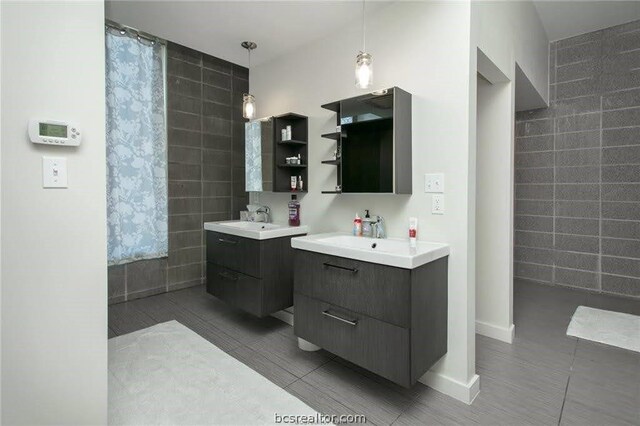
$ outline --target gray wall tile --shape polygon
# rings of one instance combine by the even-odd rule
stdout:
[[[514,260],[521,262],[532,263],[544,265],[553,265],[553,250],[535,248],[523,247],[514,247]]]
[[[602,274],[602,290],[608,292],[625,295],[634,296],[640,296],[640,279]]]
[[[602,237],[608,237],[630,239],[636,239],[640,240],[640,221],[631,221],[609,220],[602,220]]]
[[[582,271],[569,269],[565,269],[556,267],[554,273],[555,283],[576,287],[594,289],[598,288],[598,274],[593,272]]]
[[[200,247],[203,243],[203,230],[194,230],[196,231],[172,232],[169,235],[169,250],[175,250],[180,248],[193,247]]]
[[[640,259],[640,240],[614,239],[606,238],[602,238],[602,254],[605,255],[629,258]]]
[[[167,280],[167,258],[162,258],[158,259],[143,260],[126,264],[126,270],[127,290],[128,294],[144,292],[157,289],[166,290]]]
[[[556,250],[560,250],[576,252],[593,253],[598,253],[600,248],[600,240],[596,237],[584,236],[557,234],[555,236],[554,246]]]
[[[126,294],[125,279],[125,265],[116,265],[108,267],[108,299],[109,303],[117,303],[123,301]]]
[[[169,57],[167,61],[167,74],[170,76],[175,76],[184,78],[196,81],[201,81],[202,75],[202,71],[199,65],[184,61],[171,57]]]
[[[596,201],[600,199],[600,185],[594,184],[561,184],[557,183],[555,186],[555,198],[558,200]]]
[[[544,282],[551,282],[553,274],[553,267],[549,266],[525,263],[515,262],[514,265],[514,277],[534,280]]]
[[[602,272],[617,275],[640,278],[640,262],[636,259],[629,259],[603,256],[601,260],[602,268]]]
[[[554,192],[553,185],[545,185],[517,184],[516,182],[515,189],[515,198],[518,200],[553,200],[553,194]]]
[[[559,217],[555,219],[555,233],[592,236],[598,236],[599,234],[600,221],[597,219],[584,219],[562,218]]]
[[[629,201],[640,202],[640,184],[602,184],[602,201]]]
[[[600,125],[600,112],[590,113],[571,116],[560,117],[555,119],[556,129],[555,133],[560,133],[584,131],[588,130],[599,129]]]
[[[530,231],[547,232],[553,232],[553,217],[535,216],[515,216],[514,221],[515,229],[518,230]]]
[[[554,253],[554,265],[559,267],[571,269],[576,269],[597,272],[599,269],[599,256],[596,254],[590,254],[556,250]]]
[[[630,128],[610,129],[603,129],[602,134],[602,138],[603,146],[617,146],[640,145],[640,127],[628,127]]]
[[[556,151],[555,154],[556,167],[565,167],[582,166],[599,165],[601,162],[600,158],[601,154],[600,148],[595,148],[591,149],[580,149]]]
[[[576,132],[557,134],[555,137],[555,149],[561,150],[565,149],[593,148],[600,147],[600,129],[596,130]]]
[[[516,199],[515,204],[515,215],[530,215],[549,216],[553,216],[553,208],[554,206],[553,201],[529,200],[520,200]]]
[[[600,183],[601,168],[597,166],[582,166],[580,167],[557,167],[555,170],[555,183]]]
[[[198,148],[175,146],[169,146],[168,151],[168,158],[170,158],[172,162],[176,163],[191,164],[201,164],[202,151]]]
[[[612,219],[627,220],[640,221],[640,203],[632,202],[602,202],[602,217],[606,219]]]
[[[515,192],[514,275],[524,278],[624,295],[640,295],[640,71],[640,20],[630,23],[550,43],[549,76],[550,108],[519,112],[516,116],[515,161]],[[553,269],[549,264],[549,253],[553,254]]]
[[[544,151],[553,150],[554,142],[553,135],[543,135],[540,136],[516,137],[515,146],[515,152],[521,152]]]

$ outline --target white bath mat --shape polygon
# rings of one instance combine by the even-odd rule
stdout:
[[[129,334],[109,339],[109,393],[108,424],[164,424],[181,425],[236,424],[251,425],[275,423],[275,414],[316,416],[316,412],[301,401],[239,361],[230,356],[183,325],[175,321],[171,321]]]
[[[579,306],[573,316],[567,330],[567,335],[572,336],[634,351],[640,352],[640,316],[598,309],[583,306]]]

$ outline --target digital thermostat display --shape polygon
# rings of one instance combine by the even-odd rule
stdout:
[[[80,145],[81,139],[81,132],[78,125],[70,122],[55,120],[32,119],[29,122],[28,134],[31,142],[39,144],[59,145],[66,146],[76,146]]]
[[[67,125],[61,125],[48,123],[44,123],[40,122],[39,125],[39,135],[44,136],[60,138],[67,138]]]

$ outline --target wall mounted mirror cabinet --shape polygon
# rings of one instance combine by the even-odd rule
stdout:
[[[271,191],[276,192],[306,193],[308,189],[308,117],[293,113],[249,121],[245,125],[245,159],[246,173],[245,190],[253,192]],[[292,182],[295,176],[295,190]]]
[[[412,123],[411,94],[397,87],[394,87],[364,95],[325,104],[323,108],[336,112],[336,130],[321,136],[336,142],[336,147],[333,158],[326,159],[321,163],[336,166],[337,176],[336,190],[324,191],[322,193],[379,193],[412,194]]]

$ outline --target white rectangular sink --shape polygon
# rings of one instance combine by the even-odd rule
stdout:
[[[308,230],[307,226],[299,226],[295,227],[284,225],[270,223],[241,221],[228,221],[208,222],[204,223],[204,229],[208,230],[252,239],[261,240],[284,237],[294,235],[299,235],[306,234]]]
[[[449,255],[449,245],[442,243],[418,241],[416,248],[411,248],[408,239],[397,239],[393,238],[381,239],[358,237],[342,233],[326,233],[292,238],[291,243],[293,248],[385,265],[408,269],[412,269]]]

